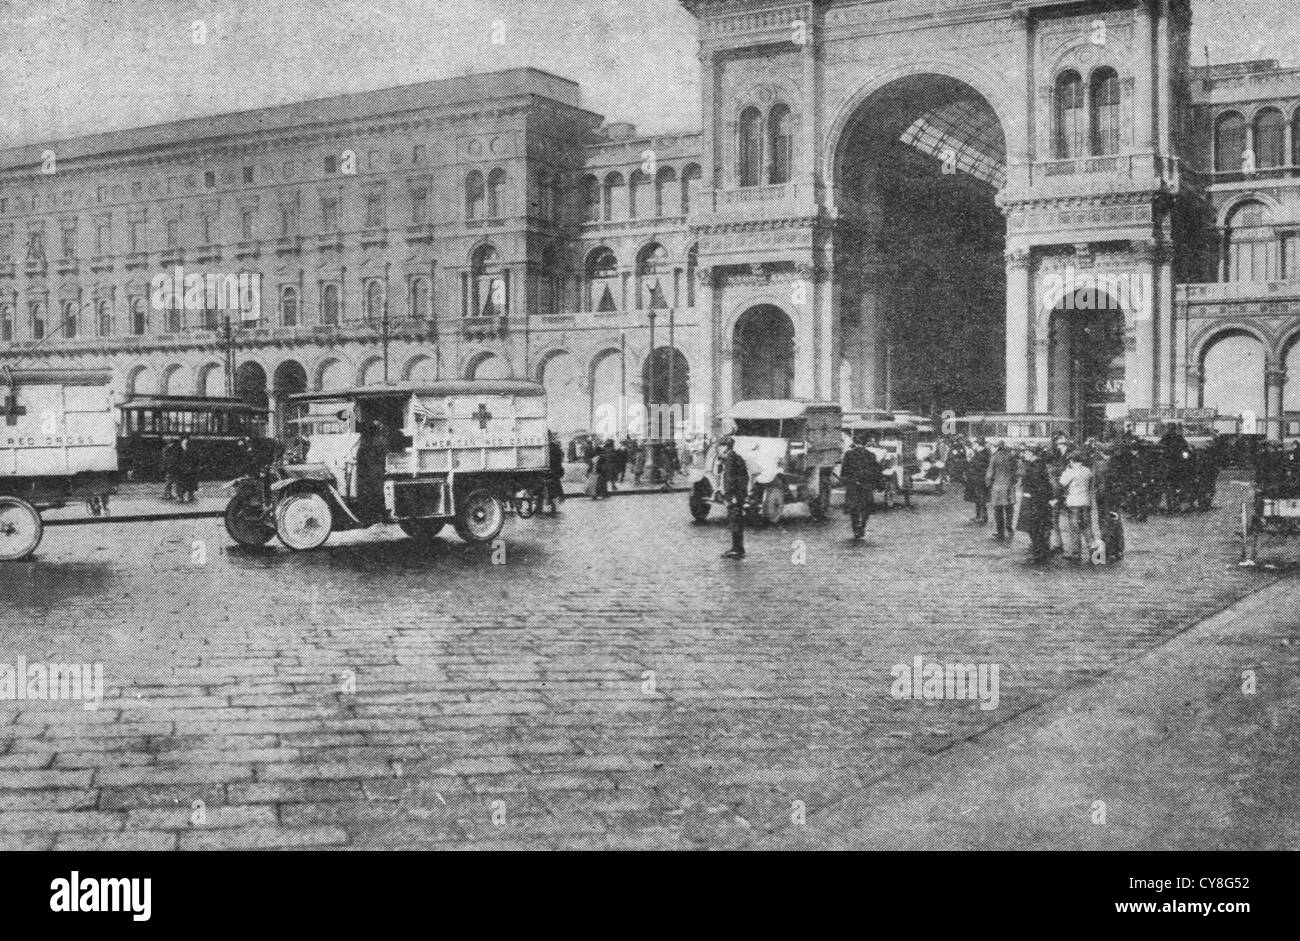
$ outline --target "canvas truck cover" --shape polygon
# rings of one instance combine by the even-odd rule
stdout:
[[[116,445],[117,425],[111,392],[111,372],[104,370],[14,370],[0,368],[0,477],[62,477],[91,472],[114,472],[118,469]]]
[[[549,467],[545,397],[530,391],[486,386],[481,389],[453,389],[447,395],[438,390],[422,390],[413,394],[408,404],[406,427],[412,438],[412,448],[407,452],[392,455],[388,470],[393,473],[423,473],[453,471],[540,470]]]

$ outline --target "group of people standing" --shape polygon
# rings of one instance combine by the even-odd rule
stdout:
[[[1121,473],[1114,463],[1125,459],[1117,445],[1091,440],[1080,446],[1059,434],[1050,446],[1026,445],[1013,450],[1004,440],[991,448],[983,438],[956,441],[950,450],[946,467],[951,479],[962,485],[965,501],[975,504],[974,523],[981,525],[989,523],[988,507],[993,507],[996,541],[1012,540],[1017,530],[1029,536],[1031,561],[1044,562],[1057,553],[1071,561],[1114,562],[1122,557],[1124,549]]]
[[[162,468],[164,480],[163,500],[175,500],[179,502],[194,502],[198,486],[198,465],[191,448],[189,435],[171,439],[164,445],[162,452]]]

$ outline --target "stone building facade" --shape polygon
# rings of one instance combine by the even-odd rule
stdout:
[[[0,151],[0,359],[9,364],[111,366],[119,395],[232,393],[280,408],[289,393],[405,378],[527,376],[546,383],[556,430],[638,431],[637,403],[685,405],[682,427],[706,428],[736,398],[793,396],[841,400],[846,406],[1032,410],[1071,414],[1091,429],[1136,407],[1210,407],[1282,434],[1300,400],[1285,384],[1299,326],[1300,73],[1268,62],[1192,67],[1188,0],[892,0],[681,0],[698,21],[702,90],[699,133],[648,136],[583,109],[575,83],[531,68],[491,73]],[[253,285],[237,303],[208,295],[177,310],[154,304],[153,285],[180,270]]]

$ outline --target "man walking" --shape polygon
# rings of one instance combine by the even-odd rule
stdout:
[[[990,454],[984,439],[981,437],[976,439],[976,445],[967,465],[964,499],[975,504],[975,513],[974,522],[978,524],[988,523],[987,502],[988,497],[986,478],[990,463]]]
[[[1050,540],[1052,517],[1053,488],[1046,465],[1036,449],[1028,447],[1022,451],[1021,489],[1022,493],[1017,528],[1029,536],[1030,544],[1030,562],[1036,564],[1045,563],[1051,556]]]
[[[549,473],[546,486],[546,497],[550,515],[554,515],[558,513],[557,500],[563,501],[564,454],[554,432],[548,432],[548,451]]]
[[[845,486],[845,512],[849,515],[854,541],[863,541],[865,534],[865,527],[874,506],[874,491],[881,483],[881,472],[879,463],[873,452],[866,448],[862,438],[855,434],[851,447],[844,456],[841,467],[841,478]]]
[[[734,452],[734,439],[728,435],[719,442],[719,456],[722,463],[722,486],[726,502],[732,541],[731,549],[723,554],[723,558],[743,559],[745,555],[744,541],[745,519],[745,507],[749,490],[749,475],[744,459]]]
[[[1065,497],[1067,527],[1063,557],[1072,561],[1089,560],[1093,541],[1092,514],[1094,496],[1092,471],[1085,463],[1082,455],[1076,451],[1069,455],[1067,466],[1060,481]]]

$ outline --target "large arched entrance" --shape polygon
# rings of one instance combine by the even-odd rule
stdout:
[[[1065,298],[1052,313],[1049,323],[1049,363],[1048,412],[1073,418],[1079,437],[1099,436],[1104,432],[1106,419],[1120,418],[1125,412],[1125,314],[1121,306],[1104,292],[1086,289]]]
[[[1258,418],[1266,417],[1266,347],[1259,337],[1244,330],[1228,330],[1215,337],[1203,347],[1200,364],[1201,370],[1200,405],[1205,408],[1215,408],[1220,416],[1240,417],[1248,411]]]
[[[795,330],[790,317],[781,309],[773,305],[759,305],[747,311],[737,322],[734,330],[733,347],[736,367],[733,379],[733,400],[788,398],[792,396],[795,358]]]
[[[262,366],[255,361],[249,360],[239,364],[236,370],[234,388],[236,397],[248,404],[262,408],[266,408],[268,404],[267,383],[266,373]]]
[[[287,432],[286,423],[293,413],[290,396],[307,391],[308,383],[306,370],[301,364],[293,360],[287,360],[276,368],[273,379],[273,386],[275,401],[275,414],[274,419],[277,436],[284,437]]]
[[[686,408],[689,403],[689,364],[684,355],[679,349],[660,345],[643,363],[643,387],[648,393],[648,403],[650,407],[648,437],[655,438],[667,438],[674,437],[686,430]]]
[[[906,408],[926,412],[952,408],[960,412],[982,409],[1001,410],[1005,402],[1006,222],[994,199],[1006,180],[1006,140],[999,118],[987,99],[966,83],[943,75],[921,74],[895,79],[869,95],[852,113],[839,137],[834,164],[840,224],[836,268],[841,280],[843,345],[853,406]]]

